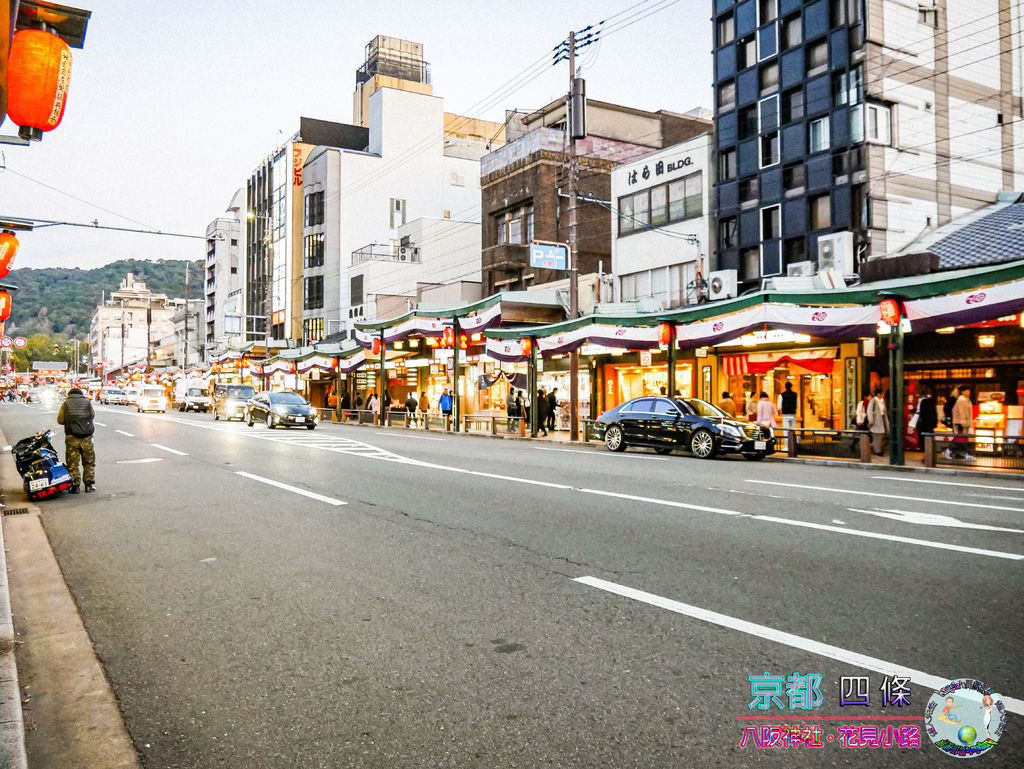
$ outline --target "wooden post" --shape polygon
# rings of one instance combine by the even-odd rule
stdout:
[[[933,435],[924,435],[924,467],[935,467],[935,439]]]
[[[872,460],[871,438],[869,433],[863,431],[860,436],[860,462],[870,464]]]
[[[784,431],[786,436],[786,442],[787,456],[797,458],[797,448],[795,434],[795,430],[789,429]]]

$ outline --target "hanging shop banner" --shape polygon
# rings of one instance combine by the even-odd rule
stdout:
[[[446,328],[452,327],[452,320],[448,318],[436,318],[412,317],[392,327],[384,329],[384,342],[389,343],[405,340],[413,336],[426,337],[442,337]],[[461,332],[468,334],[479,332],[501,323],[501,306],[499,301],[476,315],[458,318]],[[355,341],[366,349],[372,349],[373,341],[380,338],[380,330],[356,330]]]
[[[676,324],[676,336],[681,348],[701,347],[727,341],[753,330],[768,327],[816,336],[838,339],[853,339],[874,335],[878,312],[876,306],[843,306],[839,307],[803,306],[784,304],[759,304],[736,312],[701,320]]]
[[[366,363],[366,356],[364,351],[359,351],[354,355],[344,358],[339,359],[338,366],[338,370],[344,373],[348,373],[360,368]]]
[[[247,366],[250,376],[262,376],[263,372],[263,367],[261,364],[250,362]]]
[[[905,315],[910,319],[914,332],[931,331],[941,327],[967,325],[1021,312],[1024,308],[1024,279],[1001,284],[972,289],[952,294],[930,298],[904,301]]]
[[[658,331],[656,324],[648,327],[613,326],[590,324],[574,330],[538,339],[538,347],[544,357],[570,352],[588,343],[632,350],[647,350],[659,348]]]
[[[263,367],[263,373],[266,375],[271,375],[277,373],[285,373],[287,374],[294,373],[295,367],[293,362],[279,359],[265,363]]]
[[[503,380],[508,382],[513,388],[524,389],[528,386],[528,378],[526,374],[510,372],[499,372],[501,371],[490,374],[484,374],[477,377],[477,386],[478,390],[483,390],[488,389]]]
[[[832,373],[839,348],[833,348],[817,350],[803,350],[797,353],[777,352],[724,355],[719,358],[719,364],[723,373],[729,376],[741,376],[747,374],[764,374],[787,363],[798,366],[815,373]]]
[[[476,333],[500,324],[501,320],[501,304],[499,302],[484,310],[476,315],[468,317],[459,317],[459,324],[462,333]]]
[[[297,373],[304,374],[315,370],[316,371],[327,373],[332,373],[337,370],[337,358],[315,355],[311,357],[296,363],[296,369]]]
[[[489,338],[486,340],[485,351],[487,356],[494,359],[506,362],[519,362],[526,361],[528,356],[523,350],[519,340],[501,339],[495,339]]]

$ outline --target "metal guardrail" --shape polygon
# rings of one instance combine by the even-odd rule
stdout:
[[[975,469],[1003,469],[1024,471],[1024,436],[1005,436],[945,433],[923,434],[924,444],[924,464],[928,467],[963,467]]]
[[[506,434],[522,436],[526,435],[527,422],[524,418],[490,414],[472,414],[462,416],[462,430],[466,433],[484,433],[492,435]]]
[[[838,458],[870,463],[871,459],[870,433],[864,431],[809,428],[779,429],[774,429],[776,452],[785,452],[787,456],[794,457],[802,456]]]

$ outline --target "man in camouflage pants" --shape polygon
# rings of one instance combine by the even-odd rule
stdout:
[[[92,405],[79,388],[71,388],[57,415],[57,422],[65,426],[65,443],[66,463],[75,483],[69,493],[77,493],[84,480],[84,489],[86,493],[94,492],[95,454],[92,438],[94,431],[94,411]]]

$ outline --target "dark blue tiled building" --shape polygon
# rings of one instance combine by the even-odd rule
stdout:
[[[864,243],[868,224],[866,220],[863,49],[864,34],[861,0],[713,0],[715,40],[714,62],[717,157],[718,269],[737,269],[739,279],[748,288],[762,277],[787,274],[787,266],[799,262],[817,262],[819,237],[833,232],[852,231],[845,245],[855,250]]]

